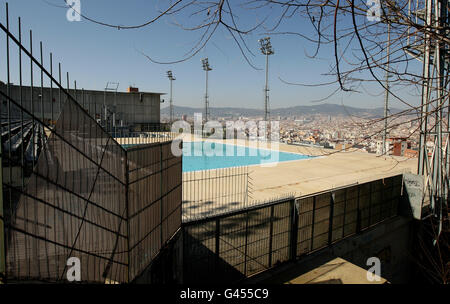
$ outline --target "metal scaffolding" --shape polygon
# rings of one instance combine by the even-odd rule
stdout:
[[[437,240],[442,229],[443,213],[448,204],[449,195],[449,124],[448,77],[449,67],[448,44],[441,39],[442,35],[448,37],[448,14],[447,7],[448,1],[442,0],[428,0],[424,2],[417,0],[410,0],[408,6],[409,18],[422,26],[425,30],[408,35],[408,44],[406,48],[406,52],[423,63],[422,92],[420,118],[420,136],[418,166],[418,174],[424,176],[426,199],[429,199],[431,215],[438,223]],[[428,148],[427,142],[432,142],[432,149]],[[444,123],[444,112],[447,112],[446,123]],[[407,33],[411,33],[410,28]]]
[[[105,87],[104,92],[104,100],[103,109],[104,113],[103,126],[108,132],[114,132],[115,135],[116,120],[118,118],[116,117],[117,103],[117,93],[119,85],[119,83],[113,82],[108,81]],[[114,104],[112,108],[108,108],[106,104],[107,96],[107,92],[113,92],[114,94]]]

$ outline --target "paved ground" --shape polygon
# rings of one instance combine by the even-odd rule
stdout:
[[[367,270],[357,266],[341,258],[336,258],[314,269],[309,272],[296,277],[285,282],[285,284],[383,284],[387,283],[387,280],[378,276],[374,275],[373,281],[369,281],[367,278]]]
[[[279,163],[276,167],[269,168],[265,168],[258,166],[252,167],[251,175],[254,180],[253,197],[256,199],[262,199],[279,196],[291,192],[298,196],[325,190],[331,189],[336,187],[378,179],[406,172],[414,172],[417,165],[417,159],[410,159],[395,157],[378,157],[374,155],[360,152],[339,152],[310,159],[283,163]],[[279,150],[290,150],[296,148],[282,145]],[[316,153],[319,151],[312,151]]]
[[[312,260],[307,263],[303,263],[299,262],[286,264],[277,268],[273,268],[266,272],[248,279],[246,283],[251,284],[384,284],[389,283],[386,279],[375,275],[372,281],[367,278],[367,270],[356,265],[342,258],[321,257],[319,256],[316,260]]]

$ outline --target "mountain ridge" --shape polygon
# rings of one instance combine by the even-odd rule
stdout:
[[[342,115],[347,116],[351,115],[367,117],[384,117],[384,108],[380,107],[371,109],[354,107],[335,104],[322,104],[307,106],[302,105],[290,107],[273,109],[269,112],[271,116],[298,116],[308,114],[320,114],[336,116],[337,115]],[[259,109],[232,107],[210,107],[210,112],[212,116],[226,117],[229,116],[264,116],[264,111]],[[205,109],[183,106],[174,106],[174,116],[180,116],[184,114],[189,117],[193,117],[194,113],[203,113]],[[161,108],[161,115],[169,115],[169,107]],[[394,114],[403,111],[400,109],[392,108],[390,110],[390,114]]]

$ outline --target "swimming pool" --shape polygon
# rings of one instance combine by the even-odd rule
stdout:
[[[310,156],[294,153],[283,152],[260,148],[239,146],[228,144],[215,143],[204,141],[206,142],[183,142],[183,172],[206,170],[241,166],[260,165],[274,165],[278,162],[283,162],[313,158]]]

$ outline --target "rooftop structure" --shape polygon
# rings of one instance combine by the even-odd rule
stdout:
[[[70,89],[68,91],[92,117],[98,121],[104,128],[127,127],[132,131],[143,131],[155,129],[160,125],[160,112],[161,96],[166,93],[140,92],[132,88],[128,88],[128,92],[114,92],[110,91]],[[65,100],[60,100],[58,89],[47,87],[33,87],[33,97],[30,96],[31,88],[28,86],[23,86],[11,84],[9,87],[4,83],[0,81],[0,90],[5,93],[8,88],[10,91],[10,95],[13,99],[19,100],[22,95],[22,102],[25,108],[31,110],[32,105],[34,111],[38,111],[45,120],[54,120],[58,118],[53,114],[62,110]],[[33,105],[30,103],[33,99]]]

